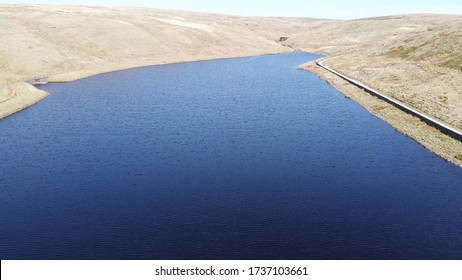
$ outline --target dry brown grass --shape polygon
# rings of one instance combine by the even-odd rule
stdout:
[[[291,45],[306,51],[323,53],[328,57],[325,64],[356,79],[425,113],[443,121],[462,130],[462,16],[440,15],[406,15],[358,20],[331,22],[325,23],[309,31],[297,34],[284,43]]]
[[[148,61],[159,63],[165,63],[208,58],[253,55],[268,53],[288,52],[292,50],[275,42],[281,35],[290,35],[301,30],[304,25],[318,22],[310,19],[252,18],[210,14],[141,8],[122,8],[22,5],[0,5],[0,40],[9,44],[0,44],[0,76],[19,77],[47,76],[118,64]]]
[[[0,4],[0,80],[0,112],[11,111],[12,106],[5,106],[3,101],[10,97],[11,91],[4,90],[6,83],[17,82],[36,77],[50,77],[50,81],[69,81],[103,72],[146,65],[229,57],[233,57],[288,52],[293,50],[276,42],[281,36],[289,36],[304,29],[307,24],[318,24],[324,21],[305,19],[268,18],[256,18],[142,8],[125,8],[35,5],[10,5]],[[19,92],[12,97],[19,98]],[[18,110],[25,106],[18,106]]]

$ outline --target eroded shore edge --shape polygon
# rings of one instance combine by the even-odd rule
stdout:
[[[35,104],[47,96],[49,94],[45,91],[37,89],[36,87],[26,82],[22,81],[7,81],[4,86],[2,90],[5,91],[4,95],[9,97],[1,102],[0,103],[0,120],[29,107]]]

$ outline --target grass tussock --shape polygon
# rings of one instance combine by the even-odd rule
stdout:
[[[386,53],[388,56],[398,58],[407,58],[412,54],[419,48],[417,47],[415,47],[405,48],[401,46],[400,47],[393,49],[392,49]]]
[[[462,57],[456,57],[451,59],[450,59],[446,61],[443,63],[439,64],[439,66],[447,68],[455,69],[461,71],[462,71]]]

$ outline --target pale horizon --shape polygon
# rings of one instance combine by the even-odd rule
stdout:
[[[110,1],[104,0],[74,0],[8,1],[1,1],[5,4],[38,4],[69,5],[110,6],[142,7],[151,8],[181,10],[188,11],[246,16],[281,17],[298,17],[332,19],[351,19],[397,15],[416,14],[437,14],[462,15],[462,3],[459,1],[448,0],[438,1],[405,1],[407,2],[393,0],[377,4],[362,0],[358,1],[343,1],[339,0],[321,1],[302,1],[296,0],[274,1],[251,0],[247,1],[238,0],[236,1],[218,1],[202,0],[190,1],[178,0],[174,1],[158,0],[153,1],[135,0],[131,1],[125,0],[114,0]]]

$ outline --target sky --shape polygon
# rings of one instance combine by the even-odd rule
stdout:
[[[37,0],[12,1],[6,0],[0,0],[0,3],[5,3],[52,4],[120,6],[130,6],[160,8],[175,9],[229,14],[251,16],[285,16],[340,19],[349,19],[376,16],[417,13],[431,13],[458,14],[462,15],[462,0],[441,0],[437,1],[419,0],[385,0],[381,1],[365,0],[319,0],[315,1],[307,0],[193,0]]]

